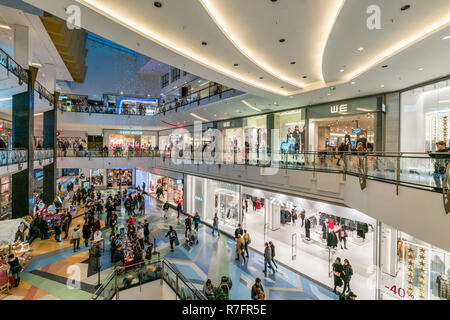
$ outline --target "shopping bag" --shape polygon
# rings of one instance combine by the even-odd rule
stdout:
[[[178,237],[176,237],[174,241],[175,245],[178,246],[180,244],[179,241]]]

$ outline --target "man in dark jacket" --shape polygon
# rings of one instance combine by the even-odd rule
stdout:
[[[258,298],[258,289],[262,290],[263,294],[264,293],[264,289],[260,278],[256,278],[255,280],[255,284],[252,286],[251,291],[251,296],[252,300],[257,300]]]
[[[192,225],[192,221],[190,217],[189,215],[185,220],[185,228],[186,226],[185,235],[186,236],[192,232],[191,229]]]
[[[342,286],[342,275],[343,267],[341,263],[341,260],[338,256],[332,266],[333,270],[334,278],[334,287],[333,292],[336,293],[337,293],[336,288]]]
[[[123,264],[124,258],[123,252],[122,249],[122,245],[119,244],[117,248],[114,251],[113,258],[113,262],[117,264]]]
[[[180,200],[177,205],[177,219],[179,219],[182,211],[182,207],[181,202]]]
[[[244,230],[242,229],[241,224],[238,224],[238,226],[235,230],[235,239],[239,238],[238,237],[238,235],[242,235],[241,236],[244,234]]]
[[[437,150],[434,152],[428,152],[429,156],[435,159],[434,170],[433,178],[436,186],[435,189],[440,190],[442,189],[442,183],[444,175],[445,174],[447,165],[450,159],[450,149],[446,147],[446,141],[438,141],[436,145]]]
[[[86,223],[83,225],[82,232],[85,243],[85,245],[87,248],[89,244],[89,240],[91,236],[91,229],[88,223]]]

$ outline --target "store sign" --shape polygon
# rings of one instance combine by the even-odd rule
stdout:
[[[290,201],[287,201],[283,202],[283,201],[279,199],[274,197],[270,197],[270,201],[272,205],[277,205],[281,207],[286,207],[291,208],[295,206],[294,202]]]
[[[142,131],[138,131],[126,130],[120,130],[120,134],[125,135],[142,135],[143,133]]]
[[[194,199],[198,201],[203,201],[203,198],[200,196],[195,196]]]
[[[344,105],[335,105],[330,107],[330,113],[342,113],[347,112],[347,108],[349,106],[346,104],[342,104]]]
[[[182,180],[176,180],[176,184],[182,184],[183,183]]]
[[[351,130],[353,131],[351,132],[356,134],[361,132],[361,128],[354,128]]]

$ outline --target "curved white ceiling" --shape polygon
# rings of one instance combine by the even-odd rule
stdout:
[[[24,0],[51,12],[59,12],[70,3],[84,4],[82,22],[90,30],[151,57],[211,80],[223,83],[241,90],[266,96],[285,96],[298,95],[345,83],[367,73],[381,63],[447,27],[450,23],[450,2],[446,0],[408,0],[411,8],[405,11],[399,9],[406,3],[402,0],[380,0],[375,2],[381,9],[381,29],[371,31],[366,27],[367,7],[373,4],[371,0],[283,0],[274,2],[267,0],[160,0],[162,7],[157,9],[150,0],[61,0],[56,4],[50,0]],[[357,51],[357,47],[364,47],[363,51]],[[206,46],[200,45],[203,41],[207,42]],[[284,44],[278,41],[286,38]]]

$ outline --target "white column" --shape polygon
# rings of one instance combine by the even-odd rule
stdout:
[[[51,64],[43,64],[41,69],[40,71],[40,75],[41,75],[43,80],[42,80],[41,84],[48,90],[52,93],[54,93],[56,84],[56,79],[55,81],[56,76],[55,65]]]
[[[18,25],[14,25],[14,60],[21,66],[26,69],[28,69],[29,65],[30,53],[29,55],[30,50],[29,39],[29,28],[26,26]]]

